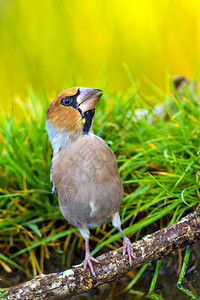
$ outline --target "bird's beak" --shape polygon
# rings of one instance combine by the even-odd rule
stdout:
[[[102,94],[102,90],[98,89],[84,88],[80,87],[79,90],[80,93],[79,94],[77,98],[78,106],[81,110],[83,112],[85,112],[92,109],[96,106],[97,102],[99,101]]]

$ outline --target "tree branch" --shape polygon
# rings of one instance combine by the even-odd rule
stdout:
[[[22,300],[27,299],[47,299],[51,300],[60,299],[64,299],[87,291],[104,283],[117,280],[126,274],[130,269],[127,254],[124,258],[122,255],[122,248],[117,249],[117,250],[106,253],[98,257],[100,264],[95,264],[96,278],[92,276],[90,270],[84,270],[82,266],[70,269],[63,272],[48,274],[46,275],[42,274],[31,280],[8,290],[6,295],[0,299],[5,299],[14,300],[18,299]],[[133,263],[132,270],[146,263],[158,260],[172,252],[177,248],[181,248],[200,240],[200,204],[195,213],[190,213],[179,221],[168,227],[162,229],[150,235],[146,236],[140,240],[132,244],[134,252]]]

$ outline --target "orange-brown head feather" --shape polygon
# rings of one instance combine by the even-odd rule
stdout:
[[[71,88],[66,90],[65,90],[58,95],[53,101],[50,105],[47,111],[46,118],[49,123],[53,126],[55,130],[61,131],[66,130],[72,132],[80,131],[82,127],[81,126],[81,116],[78,110],[77,110],[72,107],[66,107],[60,104],[62,98],[68,96],[72,96],[76,94],[78,90],[78,88]]]

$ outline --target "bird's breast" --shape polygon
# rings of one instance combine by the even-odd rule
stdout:
[[[102,139],[92,134],[80,137],[73,143],[69,146],[61,149],[53,158],[52,165],[52,177],[58,196],[60,208],[64,216],[71,224],[80,228],[81,224],[87,225],[90,227],[99,225],[107,220],[113,213],[118,211],[121,205],[123,196],[123,190],[114,154]]]

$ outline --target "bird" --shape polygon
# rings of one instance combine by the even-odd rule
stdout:
[[[111,149],[103,139],[93,133],[93,124],[95,113],[95,108],[103,93],[100,89],[81,87],[74,87],[62,91],[51,103],[48,108],[46,115],[46,127],[50,142],[53,149],[53,155],[50,168],[50,178],[52,186],[52,192],[58,196],[58,200],[61,212],[66,220],[75,227],[77,227],[85,241],[85,254],[84,269],[89,268],[93,276],[97,277],[94,268],[94,263],[99,263],[99,261],[91,255],[89,246],[90,230],[99,226],[110,219],[112,220],[112,224],[121,234],[123,238],[123,256],[128,253],[129,264],[132,265],[133,251],[130,240],[126,236],[121,228],[121,221],[119,212],[123,199],[123,188],[115,156]]]

